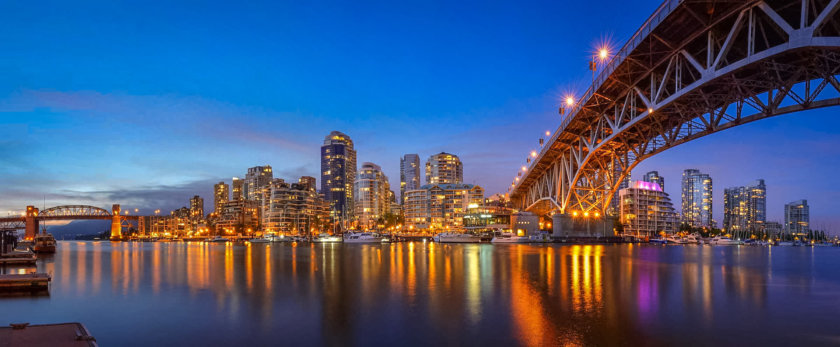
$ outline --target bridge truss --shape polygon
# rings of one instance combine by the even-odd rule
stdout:
[[[739,125],[778,115],[840,104],[840,0],[693,1],[689,0],[665,2],[601,73],[593,86],[575,107],[511,192],[511,198],[519,208],[541,213],[578,211],[606,213],[619,183],[644,159],[674,146]]]
[[[92,206],[82,205],[64,205],[62,206],[58,206],[46,209],[40,212],[38,216],[41,219],[49,218],[50,219],[71,218],[75,219],[88,217],[89,218],[107,219],[112,216],[111,212],[101,208]]]

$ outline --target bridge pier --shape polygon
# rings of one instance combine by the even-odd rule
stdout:
[[[605,237],[614,236],[614,224],[615,220],[613,217],[599,216],[600,217],[563,214],[557,213],[552,216],[552,237],[556,238],[575,237]]]
[[[24,240],[34,240],[34,238],[38,232],[39,226],[39,222],[37,218],[39,211],[37,207],[31,206],[27,206],[24,218],[25,222],[25,231]]]
[[[122,240],[121,229],[121,216],[120,218],[121,209],[119,204],[114,204],[112,207],[112,219],[110,239],[113,240]]]

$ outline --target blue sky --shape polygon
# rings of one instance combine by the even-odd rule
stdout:
[[[77,202],[105,206],[118,202],[130,208],[169,210],[187,204],[190,196],[200,194],[209,201],[212,183],[243,175],[247,167],[270,163],[277,176],[292,180],[303,174],[319,177],[319,145],[331,130],[344,131],[356,141],[359,162],[370,161],[381,165],[396,188],[400,155],[417,152],[423,158],[442,150],[460,155],[465,164],[465,181],[485,186],[489,192],[503,191],[541,134],[560,125],[556,109],[560,94],[586,89],[589,78],[586,62],[597,43],[608,41],[618,48],[660,3],[656,1],[564,2],[243,2],[46,2],[0,2],[0,125],[5,130],[0,138],[0,211],[18,211],[28,203],[53,205]],[[693,167],[714,175],[715,219],[722,220],[722,188],[764,178],[768,185],[768,216],[780,221],[784,202],[805,198],[811,202],[813,224],[840,227],[837,213],[840,190],[835,183],[838,170],[838,109],[823,109],[760,121],[674,148],[642,163],[633,174],[638,179],[645,170],[658,169],[666,178],[666,190],[677,198],[681,169]]]

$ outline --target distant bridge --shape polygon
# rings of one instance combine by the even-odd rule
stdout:
[[[765,118],[804,110],[840,105],[840,0],[776,0],[754,1],[670,0],[664,2],[601,71],[591,88],[566,110],[567,117],[530,164],[512,184],[511,199],[516,207],[543,215],[588,213],[605,215],[620,182],[644,159],[677,145],[720,131]]]
[[[121,239],[122,220],[138,220],[139,216],[120,216],[121,209],[119,204],[114,204],[111,211],[106,210],[95,206],[79,205],[65,205],[48,208],[42,211],[33,206],[27,206],[23,216],[19,217],[12,217],[0,218],[0,230],[16,230],[25,229],[25,239],[32,240],[38,231],[39,225],[41,221],[57,220],[112,220],[111,235],[111,239]]]

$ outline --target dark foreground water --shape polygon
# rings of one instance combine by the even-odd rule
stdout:
[[[76,321],[84,323],[102,346],[158,345],[494,345],[823,345],[840,344],[840,248],[616,245],[612,246],[516,245],[444,245],[428,243],[400,243],[377,245],[336,245],[157,243],[60,242],[56,255],[38,261],[38,269],[54,275],[49,297],[0,297],[0,325],[15,322],[46,323]]]

